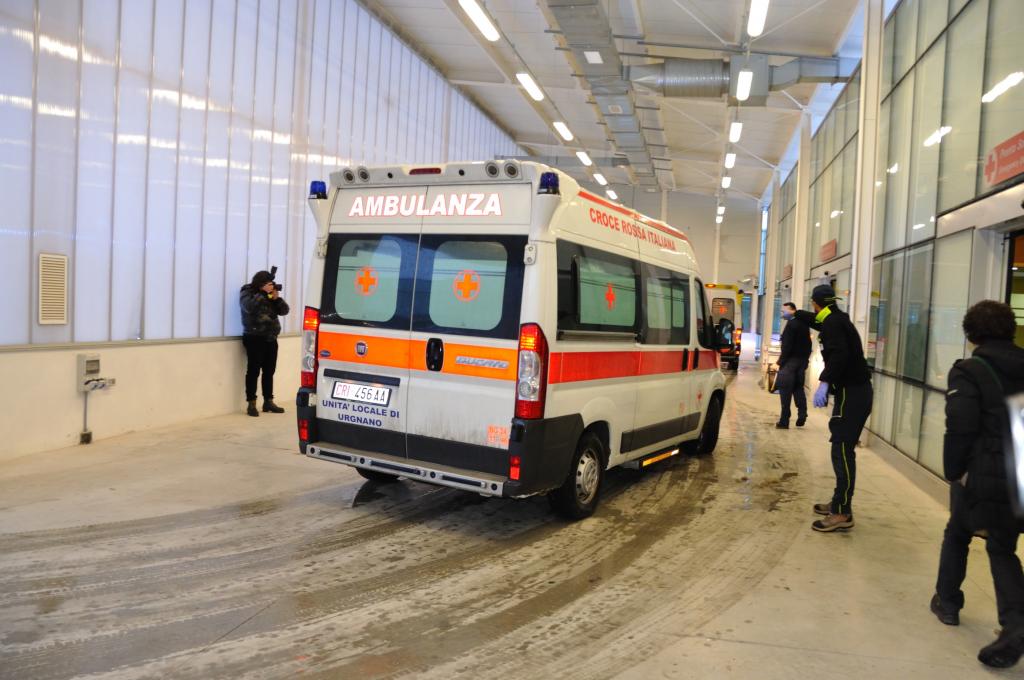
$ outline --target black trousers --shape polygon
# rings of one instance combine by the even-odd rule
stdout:
[[[259,336],[245,334],[242,339],[247,355],[247,370],[245,378],[246,400],[251,401],[256,400],[257,379],[262,375],[262,392],[264,400],[273,400],[273,379],[276,367],[278,352],[278,344],[276,339],[270,339]]]
[[[791,401],[796,403],[798,419],[806,418],[807,412],[807,402],[805,390],[805,373],[807,364],[790,361],[780,368],[776,380],[781,402],[781,410],[779,422],[788,423],[791,416]]]
[[[835,514],[852,515],[852,503],[856,479],[856,446],[872,409],[873,391],[871,382],[860,385],[836,388],[834,395],[835,400],[830,425],[831,459],[836,478],[836,484],[831,503],[831,511]]]
[[[940,553],[936,592],[946,610],[960,610],[964,605],[964,596],[961,587],[966,576],[969,548],[974,532],[969,520],[969,510],[966,499],[966,490],[958,481],[950,484],[950,516],[945,529]]]

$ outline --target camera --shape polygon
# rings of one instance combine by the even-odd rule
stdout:
[[[275,290],[279,292],[283,290],[283,285],[274,281],[275,278],[278,267],[276,265],[271,267],[269,271],[271,279],[274,283]]]

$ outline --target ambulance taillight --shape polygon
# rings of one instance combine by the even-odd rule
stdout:
[[[302,339],[302,354],[301,387],[316,387],[316,376],[318,368],[317,352],[319,320],[319,310],[307,306],[304,311]]]
[[[538,419],[543,417],[546,392],[548,353],[548,344],[540,326],[536,324],[525,324],[521,327],[518,356],[518,370],[516,392],[515,417],[525,419]]]

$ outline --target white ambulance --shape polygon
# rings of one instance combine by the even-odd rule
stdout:
[[[605,470],[622,464],[642,468],[677,453],[681,446],[706,455],[715,448],[726,394],[718,353],[733,340],[731,321],[714,327],[691,245],[683,232],[588,192],[566,174],[535,162],[495,161],[418,167],[406,166],[344,169],[311,186],[310,204],[319,230],[309,274],[304,311],[302,386],[297,397],[300,448],[307,456],[354,466],[367,479],[391,482],[399,477],[496,496],[519,497],[548,493],[554,508],[573,519],[590,515],[598,502]]]

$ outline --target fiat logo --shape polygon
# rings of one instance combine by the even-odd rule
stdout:
[[[362,341],[356,342],[355,348],[356,354],[361,357],[366,355],[368,351],[368,347],[366,343]]]

